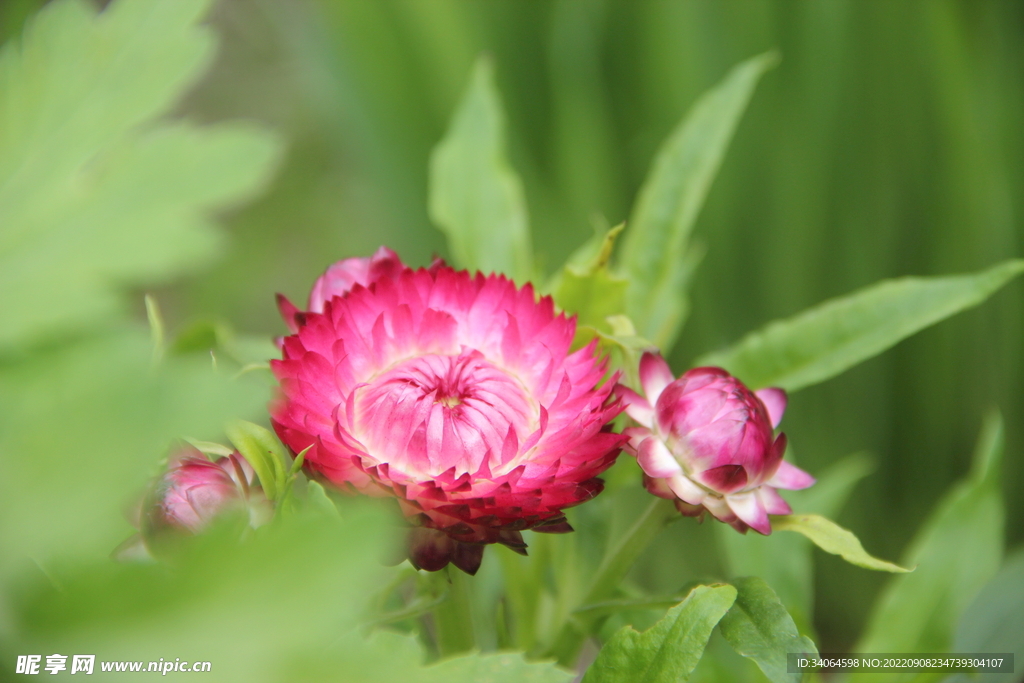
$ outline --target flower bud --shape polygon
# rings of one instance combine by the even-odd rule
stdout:
[[[187,446],[173,457],[165,474],[160,478],[148,500],[143,521],[143,531],[147,537],[166,530],[175,530],[198,533],[220,515],[231,510],[248,512],[250,525],[256,527],[267,521],[272,513],[270,504],[256,483],[255,473],[243,456],[236,452],[212,462],[196,449]]]
[[[641,358],[640,377],[646,398],[622,386],[616,390],[626,404],[626,412],[642,426],[625,430],[631,439],[626,449],[636,456],[645,476],[645,485],[652,494],[674,500],[681,513],[697,517],[706,511],[744,533],[749,527],[767,536],[771,531],[768,514],[789,514],[792,510],[775,489],[803,489],[815,483],[810,475],[782,459],[786,449],[786,435],[773,433],[780,421],[787,402],[785,391],[773,387],[753,392],[722,368],[709,367],[693,368],[676,380],[661,355],[648,352]]]

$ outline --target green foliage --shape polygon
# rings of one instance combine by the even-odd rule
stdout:
[[[774,533],[768,536],[757,534],[738,534],[728,525],[716,525],[716,535],[721,546],[729,576],[756,576],[764,579],[778,595],[801,629],[809,629],[811,625],[814,586],[812,544],[807,538],[799,534]],[[821,474],[813,487],[800,491],[786,491],[786,497],[797,511],[833,516],[839,513],[857,483],[871,471],[872,463],[865,454],[853,454],[836,462]]]
[[[627,311],[642,334],[667,352],[671,350],[687,312],[685,288],[700,256],[688,246],[690,233],[740,118],[761,75],[778,61],[776,53],[765,53],[734,67],[720,84],[703,95],[663,144],[641,189],[629,221],[629,229],[624,239],[621,267],[628,280]]]
[[[841,298],[831,300],[786,320],[776,321],[747,336],[731,348],[699,358],[695,365],[717,365],[725,368],[754,388],[777,386],[792,391],[824,381],[877,354],[926,327],[982,302],[1024,270],[1024,260],[1011,260],[976,274],[928,278],[903,278],[882,282]]]
[[[209,63],[213,45],[208,29],[197,25],[209,4],[207,0],[121,0],[97,16],[85,0],[62,0],[49,4],[29,24],[21,41],[8,42],[0,56],[0,216],[5,229],[0,237],[0,305],[6,316],[0,335],[0,349],[47,334],[88,325],[120,308],[118,288],[126,283],[154,282],[206,260],[215,252],[219,240],[203,213],[248,196],[265,180],[277,147],[271,138],[250,126],[197,127],[175,122],[153,123],[154,118],[166,112]]]
[[[169,441],[182,435],[214,439],[225,417],[256,416],[267,396],[251,372],[275,351],[265,338],[234,335],[224,322],[198,322],[169,338],[154,298],[145,299],[153,340],[123,322],[121,288],[179,276],[214,255],[219,240],[205,215],[250,195],[266,176],[277,146],[251,126],[199,127],[166,117],[211,61],[211,33],[198,23],[210,6],[207,0],[116,0],[99,15],[83,0],[55,0],[0,57],[0,302],[7,317],[0,335],[0,654],[29,651],[93,651],[102,659],[154,659],[171,654],[215,661],[214,680],[567,682],[573,675],[551,663],[527,663],[522,653],[468,654],[424,667],[425,659],[510,643],[573,665],[585,641],[613,625],[675,604],[686,570],[673,568],[675,585],[652,594],[632,583],[631,566],[677,514],[667,501],[655,500],[622,535],[594,533],[607,547],[549,538],[531,542],[531,559],[502,554],[507,574],[418,576],[412,569],[382,570],[377,558],[390,548],[392,528],[379,513],[334,503],[321,485],[298,477],[303,453],[292,461],[271,431],[240,419],[230,422],[226,435],[253,465],[266,493],[285,514],[238,543],[239,519],[228,519],[177,547],[164,564],[114,564],[104,556],[131,531],[118,514],[139,496]],[[688,312],[686,288],[702,253],[689,236],[754,86],[777,58],[769,53],[742,63],[698,102],[661,148],[636,203],[617,270],[608,267],[621,225],[585,243],[553,277],[548,290],[612,356],[612,364],[635,386],[636,359],[650,338],[669,351]],[[799,632],[810,627],[813,582],[810,542],[870,569],[907,571],[867,555],[854,535],[815,513],[832,516],[868,467],[856,457],[823,474],[814,489],[788,494],[800,514],[773,519],[776,530],[802,533],[746,538],[719,524],[728,575],[759,574],[730,586],[699,586],[643,634],[628,625],[616,631],[585,676],[587,681],[677,681],[692,674],[717,623],[722,637],[773,681],[796,680],[785,671],[785,653],[815,649]],[[948,496],[908,553],[919,572],[890,582],[859,649],[884,652],[1021,646],[1001,638],[1016,631],[1021,563],[1015,560],[986,585],[1000,563],[1003,513],[996,483],[1002,424],[992,417],[983,433],[972,478]],[[754,385],[777,384],[793,390],[827,379],[939,320],[979,303],[1024,269],[1024,261],[1009,261],[977,275],[889,281],[770,326],[704,361],[724,365]],[[458,265],[508,273],[521,283],[537,275],[522,183],[506,156],[506,123],[490,60],[480,59],[450,128],[431,158],[429,210]],[[427,22],[409,22],[408,33],[447,48],[457,34],[443,28],[456,13],[447,5]],[[407,20],[416,3],[360,7],[342,2],[335,11]],[[365,638],[358,626],[388,623],[409,632],[428,611],[434,620],[417,636],[378,631]],[[558,107],[561,123],[600,108],[600,92],[592,106]],[[383,581],[398,605],[363,607]],[[560,2],[554,14],[559,36],[579,10]],[[242,368],[231,380],[217,372],[224,357]],[[223,445],[190,439],[208,453],[228,453]],[[245,256],[260,238],[241,230]],[[275,250],[274,265],[289,264],[287,252]],[[550,211],[551,195],[540,191],[541,211]],[[452,50],[473,54],[468,40]],[[564,68],[567,51],[553,49]]]
[[[570,258],[549,287],[558,306],[571,314],[576,314],[579,326],[589,326],[606,333],[612,333],[612,325],[607,321],[609,317],[623,314],[625,310],[625,295],[628,281],[612,273],[609,268],[609,262],[617,238],[626,225],[620,224],[603,234],[599,234],[579,248]]]
[[[992,653],[1015,653],[1015,668],[1024,656],[1024,551],[1019,550],[1007,559],[1000,571],[984,587],[965,610],[957,626],[950,651],[961,653],[973,652]],[[985,680],[991,683],[1013,683],[1018,673],[985,674]],[[958,675],[949,683],[965,683],[971,679],[965,675]]]
[[[256,414],[268,395],[244,379],[232,382],[212,372],[208,358],[169,358],[158,371],[151,368],[151,346],[145,331],[127,328],[84,339],[74,344],[37,350],[0,366],[0,458],[4,474],[0,479],[0,579],[29,559],[45,564],[54,556],[105,557],[130,531],[122,512],[137,502],[147,478],[153,474],[158,458],[172,440],[186,433],[200,437],[213,437],[228,416]]]
[[[431,157],[429,209],[432,220],[446,234],[453,258],[459,267],[503,273],[522,283],[534,276],[527,212],[522,183],[505,156],[505,122],[498,91],[494,83],[493,67],[487,57],[478,59],[466,91],[445,137],[436,147]]]
[[[389,683],[395,681],[411,681],[417,683],[448,683],[452,681],[479,683],[566,683],[573,678],[571,674],[546,663],[527,663],[518,653],[476,654],[449,659],[426,667],[422,665],[424,654],[422,646],[415,637],[380,630],[363,639],[357,632],[349,633],[335,644],[327,655],[315,652],[297,658],[281,669],[278,680],[288,683]]]
[[[793,531],[803,534],[825,552],[841,556],[850,563],[869,569],[898,573],[905,573],[914,571],[874,557],[867,553],[858,539],[852,532],[839,526],[827,518],[812,514],[794,514],[772,517],[773,528],[782,531]]]
[[[1003,424],[997,412],[986,418],[975,452],[970,476],[946,494],[911,544],[904,563],[918,565],[914,573],[892,578],[876,603],[864,634],[854,649],[860,652],[944,652],[952,645],[954,626],[976,594],[997,572],[1002,558],[1004,512],[998,481],[1003,445]],[[880,683],[898,679],[896,674],[857,674],[850,680]]]
[[[675,683],[686,678],[699,662],[712,631],[733,604],[737,594],[736,588],[728,585],[695,587],[683,602],[669,610],[665,617],[647,631],[639,633],[630,626],[622,627],[605,645],[583,679],[585,683]]]
[[[379,509],[349,504],[341,521],[315,516],[294,516],[258,530],[246,543],[238,544],[233,526],[214,527],[176,557],[171,567],[155,564],[117,564],[108,562],[75,567],[59,573],[60,589],[36,580],[20,599],[16,612],[22,638],[20,646],[30,651],[95,653],[98,659],[155,660],[169,656],[213,662],[215,680],[278,681],[274,673],[282,659],[309,646],[311,639],[326,645],[342,630],[353,628],[360,607],[382,575],[377,559],[390,541],[389,527]]]
[[[258,425],[242,420],[232,420],[225,428],[226,434],[236,448],[252,466],[269,500],[279,500],[287,485],[291,460],[285,448],[273,433]]]
[[[787,653],[800,653],[817,654],[817,649],[810,639],[799,634],[795,623],[775,593],[763,579],[756,577],[750,577],[731,581],[737,592],[736,601],[720,622],[719,626],[724,637],[738,653],[753,660],[772,683],[799,683],[802,675],[788,673]]]

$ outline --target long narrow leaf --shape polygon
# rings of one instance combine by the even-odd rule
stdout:
[[[488,58],[480,58],[474,68],[470,82],[446,135],[433,152],[430,164],[429,212],[432,220],[447,236],[450,250],[456,264],[462,267],[506,274],[521,282],[533,277],[531,248],[525,199],[521,181],[505,156],[505,120],[498,91],[494,83],[493,68]]]
[[[735,67],[720,84],[703,95],[663,144],[641,189],[624,238],[621,266],[630,283],[627,295],[627,313],[634,320],[641,335],[653,341],[667,352],[671,347],[685,316],[686,298],[683,288],[695,264],[693,258],[688,258],[688,241],[693,226],[741,116],[761,75],[778,61],[776,53],[766,53],[746,61]]]
[[[912,334],[968,308],[978,305],[1024,270],[1024,260],[1009,260],[977,274],[926,278],[908,277],[880,282],[847,296],[828,301],[791,318],[770,323],[761,330],[751,333],[731,348],[704,356],[694,364],[722,366],[754,388],[777,386],[792,391],[824,381],[884,351]]]
[[[1004,513],[998,478],[1003,442],[1003,425],[997,412],[986,419],[975,453],[972,474],[947,494],[911,544],[904,561],[919,565],[915,573],[893,578],[883,591],[872,613],[864,634],[854,650],[860,652],[944,652],[952,645],[954,625],[978,591],[996,574],[1002,558]],[[885,683],[899,679],[899,674],[855,674],[851,682]]]

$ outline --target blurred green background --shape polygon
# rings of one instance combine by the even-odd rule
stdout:
[[[675,370],[765,322],[886,277],[973,271],[1022,253],[1021,192],[1024,162],[1024,3],[991,1],[674,1],[220,0],[209,18],[223,41],[213,69],[179,106],[177,114],[200,123],[239,118],[265,122],[285,137],[289,150],[274,182],[262,198],[224,217],[231,245],[214,267],[156,292],[173,329],[203,318],[221,319],[248,333],[281,334],[272,294],[280,291],[300,302],[324,266],[342,257],[369,254],[381,244],[393,246],[409,264],[422,265],[446,246],[427,218],[427,159],[443,132],[477,54],[492,53],[508,116],[511,160],[525,181],[535,245],[548,273],[591,233],[596,215],[613,224],[624,219],[658,145],[699,95],[744,58],[776,47],[783,61],[759,84],[696,226],[708,253],[693,283],[693,312],[671,357]],[[837,521],[856,532],[874,554],[895,559],[944,490],[965,473],[984,410],[998,404],[1007,422],[1005,485],[1010,547],[1024,542],[1024,462],[1020,457],[1024,419],[1024,283],[1014,282],[985,305],[932,328],[841,377],[794,395],[784,425],[800,463],[813,473],[852,451],[872,452],[878,470],[861,483]],[[822,652],[850,647],[884,577],[817,553],[816,618]],[[41,1],[5,0],[0,6],[0,33],[6,40]],[[696,545],[649,560],[667,563],[712,550]]]

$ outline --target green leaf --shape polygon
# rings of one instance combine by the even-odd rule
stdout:
[[[622,377],[620,382],[641,391],[639,379],[639,362],[644,351],[654,348],[651,342],[638,335],[631,320],[626,315],[612,315],[605,318],[611,332],[605,332],[597,328],[590,327],[577,331],[577,339],[589,330],[596,335],[604,352],[608,353],[611,359],[611,369],[622,371]]]
[[[787,653],[802,653],[817,654],[817,649],[809,638],[800,635],[793,620],[777,596],[763,579],[755,576],[732,581],[732,585],[737,589],[736,601],[721,621],[719,627],[724,637],[738,653],[753,660],[767,677],[774,683],[799,683],[803,674],[788,674]]]
[[[665,617],[648,630],[640,634],[628,625],[617,631],[601,650],[597,658],[585,674],[583,683],[676,683],[686,678],[697,665],[714,628],[733,604],[737,594],[736,588],[728,585],[698,586],[678,605],[669,610]]]
[[[753,388],[776,386],[792,391],[824,381],[884,351],[910,335],[961,311],[979,304],[1024,270],[1024,260],[1010,260],[976,274],[926,278],[909,277],[884,281],[843,297],[828,301],[786,320],[775,321],[745,337],[731,348],[704,356],[694,364],[724,367]]]
[[[157,473],[157,464],[171,442],[185,434],[215,439],[225,419],[237,415],[258,415],[270,394],[244,378],[233,382],[212,372],[208,358],[167,358],[159,369],[151,366],[151,343],[146,329],[134,327],[76,341],[73,345],[44,349],[0,363],[0,523],[0,579],[30,557],[44,565],[52,557],[86,556],[104,559],[132,531],[123,513],[141,498],[148,478]]]
[[[951,652],[1015,653],[1015,663],[1024,660],[1024,550],[1020,550],[1008,559],[998,574],[989,581],[966,609],[957,626]],[[1015,673],[986,674],[983,680],[987,683],[1012,683],[1019,680],[1020,672]],[[955,683],[966,683],[971,679],[965,675],[954,676]]]
[[[316,652],[297,658],[281,669],[274,680],[286,683],[392,683],[397,680],[417,683],[567,683],[573,679],[573,674],[559,669],[550,663],[526,662],[521,653],[470,654],[426,666],[422,664],[425,654],[417,638],[379,629],[365,639],[355,632],[350,632],[337,641],[328,653]]]
[[[688,246],[690,233],[740,118],[761,75],[779,61],[776,53],[766,53],[748,60],[733,68],[722,82],[702,96],[663,144],[641,189],[629,222],[629,230],[624,239],[621,267],[630,284],[627,294],[627,310],[642,335],[652,340],[667,353],[671,348],[684,319],[687,305],[684,288],[700,256]]]
[[[483,56],[476,63],[469,84],[445,136],[432,152],[430,163],[429,213],[432,220],[447,237],[452,257],[459,267],[503,273],[522,283],[533,277],[532,255],[525,198],[521,181],[507,159],[505,149],[505,119],[490,60]]]
[[[46,6],[29,24],[21,41],[9,42],[0,55],[0,224],[0,305],[6,320],[0,331],[0,348],[71,328],[91,325],[123,308],[119,290],[127,283],[152,283],[202,263],[215,253],[221,237],[209,228],[208,210],[247,198],[266,179],[278,146],[263,132],[245,124],[200,128],[176,122],[148,123],[165,114],[210,63],[213,45],[210,29],[200,24],[209,0],[118,0],[98,14],[83,0],[59,0]]]
[[[607,318],[624,314],[627,281],[613,274],[607,267],[617,237],[626,225],[621,224],[601,235],[597,235],[574,253],[553,280],[551,291],[557,305],[568,313],[577,315],[579,325],[592,327],[602,332],[609,333],[613,330]]]
[[[100,563],[58,568],[61,591],[38,579],[18,592],[15,609],[21,646],[40,651],[96,653],[98,659],[116,659],[124,652],[141,661],[155,661],[164,656],[213,662],[212,680],[277,682],[285,679],[275,675],[285,660],[311,647],[324,649],[335,641],[339,632],[356,627],[364,604],[388,570],[380,566],[378,558],[390,540],[392,529],[381,510],[351,501],[343,523],[317,515],[293,515],[261,528],[244,543],[238,543],[233,528],[215,526],[192,540],[172,566]]]
[[[903,561],[919,565],[915,573],[890,579],[874,607],[863,636],[853,651],[860,652],[947,652],[952,643],[954,626],[975,595],[998,571],[1002,559],[1004,511],[999,485],[999,467],[1003,446],[1003,425],[999,413],[991,413],[985,420],[974,455],[971,475],[947,493],[911,543]],[[880,683],[897,679],[897,674],[856,674],[850,680]]]
[[[242,420],[233,420],[225,426],[225,433],[235,447],[253,467],[268,498],[275,501],[285,489],[287,477],[286,468],[290,466],[291,460],[286,450],[274,433],[258,425]]]
[[[583,605],[574,610],[574,614],[590,617],[607,616],[626,611],[665,609],[677,605],[685,596],[666,596],[664,597],[645,597],[616,599]]]
[[[813,612],[813,568],[812,545],[806,537],[798,534],[774,533],[768,536],[757,534],[740,534],[727,525],[715,525],[716,533],[723,549],[729,576],[758,576],[764,579],[776,592],[800,628],[806,630],[811,629]],[[831,516],[838,514],[856,484],[872,470],[872,462],[866,455],[857,453],[841,459],[819,475],[815,486],[801,491],[786,491],[785,496],[795,510]]]
[[[319,482],[313,481],[308,481],[306,489],[306,502],[307,506],[328,516],[337,517],[339,513],[335,504],[327,494],[323,487]]]
[[[866,552],[858,539],[852,532],[839,526],[827,518],[812,514],[792,514],[794,515],[772,516],[772,526],[779,531],[795,531],[805,536],[826,552],[840,556],[852,564],[869,569],[898,573],[905,573],[914,571],[874,557]]]
[[[438,683],[450,683],[454,681],[469,683],[487,682],[500,683],[568,683],[576,678],[574,674],[559,668],[553,662],[527,662],[521,653],[491,653],[470,655],[447,660],[427,668],[426,672],[432,676],[429,680]]]

